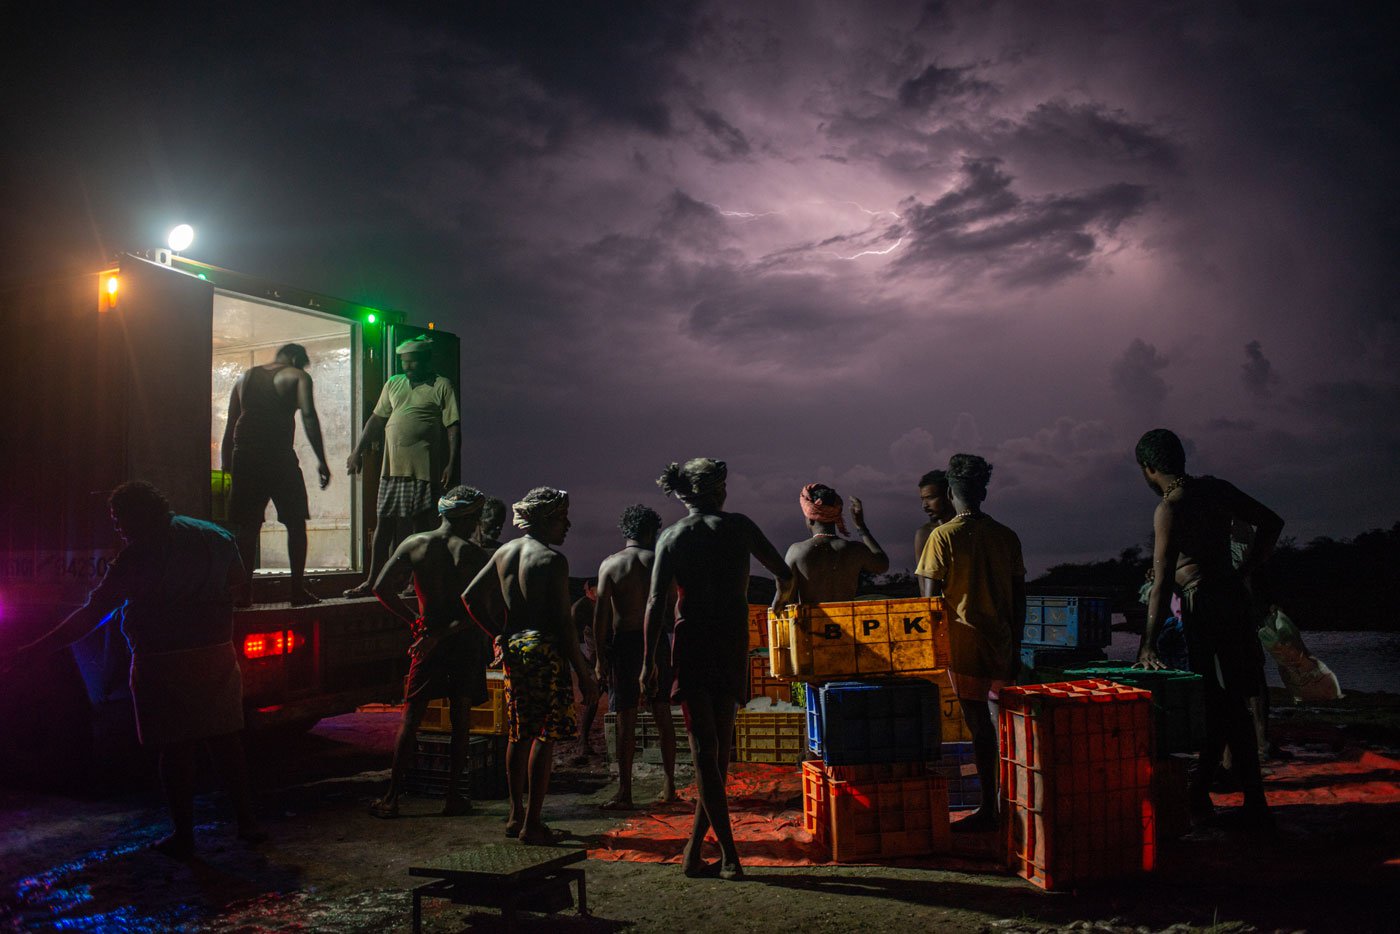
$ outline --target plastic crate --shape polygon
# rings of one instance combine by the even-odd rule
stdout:
[[[504,673],[499,671],[486,671],[488,698],[485,703],[471,708],[470,733],[478,735],[505,735],[507,731],[504,685]],[[429,702],[427,710],[419,729],[424,732],[451,733],[450,703],[447,699],[441,698]]]
[[[769,644],[768,637],[768,619],[769,607],[765,605],[748,604],[748,628],[749,636],[748,645],[750,651],[767,648]]]
[[[762,696],[770,697],[775,703],[788,702],[793,694],[790,682],[773,677],[770,672],[770,663],[767,650],[759,650],[749,656],[749,694],[746,700]]]
[[[937,673],[933,679],[940,689],[940,718],[941,722],[940,735],[943,743],[956,742],[970,742],[972,738],[970,729],[963,714],[962,707],[952,687],[948,672],[944,670]]]
[[[654,716],[650,710],[639,708],[636,713],[634,762],[638,761],[648,764],[662,764],[662,756],[659,731]],[[685,733],[683,710],[679,707],[671,707],[674,731],[676,735],[676,763],[687,764],[692,762],[691,752]],[[618,713],[608,711],[604,716],[604,761],[609,764],[616,763]]]
[[[1098,678],[1151,691],[1154,716],[1155,747],[1159,759],[1174,754],[1200,751],[1205,739],[1204,682],[1201,676],[1190,672],[1174,670],[1147,670],[1107,664],[1063,671],[1064,680]]]
[[[943,778],[946,784],[949,808],[955,810],[975,808],[981,805],[981,784],[976,768],[973,746],[972,742],[944,742],[941,748],[941,758],[937,763],[930,763],[930,769]]]
[[[805,758],[806,748],[805,736],[806,718],[802,711],[786,711],[767,713],[740,709],[735,719],[735,761],[783,764],[797,764]]]
[[[769,658],[773,678],[814,682],[894,675],[929,675],[946,665],[948,654],[948,631],[942,598],[911,598],[882,601],[861,601],[790,605],[780,613],[769,615]]]
[[[897,778],[865,777],[855,774],[847,778],[835,778],[821,762],[803,762],[804,825],[819,846],[829,851],[834,862],[845,863],[919,856],[948,851],[951,841],[946,789],[941,777],[926,772]],[[848,766],[852,770],[867,768],[874,773],[889,766]]]
[[[1152,794],[1152,713],[1150,692],[1101,680],[1090,680],[1005,688],[1000,695],[1001,782],[1008,862],[1022,877],[1047,890],[1062,890],[1087,881],[1115,878],[1152,869],[1155,863],[1155,810]]]
[[[221,470],[211,470],[211,520],[217,523],[225,523],[229,521],[229,505],[231,494],[231,473]]]
[[[468,741],[468,752],[459,786],[463,795],[471,799],[490,800],[507,797],[505,739],[499,736],[471,736]],[[420,732],[417,736],[417,748],[414,763],[405,776],[404,791],[415,796],[445,798],[450,772],[450,734]]]
[[[808,693],[807,722],[808,748],[831,765],[901,762],[922,762],[939,757],[941,722],[938,687],[930,681],[919,679],[903,679],[878,682],[834,682],[821,685]]]
[[[1111,638],[1111,616],[1109,600],[1103,598],[1064,596],[1042,596],[1028,595],[1022,644],[1027,645],[1078,648],[1090,647],[1099,648],[1109,645]]]
[[[1024,667],[1039,672],[1051,672],[1056,676],[1053,680],[1067,680],[1058,675],[1067,668],[1074,668],[1106,660],[1106,654],[1101,647],[1082,647],[1068,648],[1048,646],[1023,645],[1021,649],[1021,662]]]

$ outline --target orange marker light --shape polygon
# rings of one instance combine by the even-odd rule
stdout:
[[[120,289],[120,277],[114,273],[104,273],[99,278],[99,285],[98,308],[100,312],[110,311],[117,306],[118,296]]]

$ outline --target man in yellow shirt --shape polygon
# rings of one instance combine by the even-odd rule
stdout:
[[[460,441],[459,408],[451,381],[433,371],[430,338],[420,337],[399,344],[397,350],[404,372],[390,378],[384,385],[376,405],[347,461],[348,473],[359,473],[365,452],[372,443],[384,439],[384,456],[377,503],[377,523],[372,537],[371,560],[366,580],[343,594],[346,598],[373,597],[372,585],[393,549],[411,533],[428,531],[433,526],[437,500],[456,472]]]
[[[950,624],[950,678],[971,732],[982,797],[981,805],[973,814],[953,824],[955,832],[991,830],[997,826],[997,732],[990,715],[989,700],[1017,674],[1025,613],[1024,565],[1019,537],[1010,529],[981,512],[992,467],[985,459],[975,455],[955,454],[950,461],[947,476],[950,497],[957,514],[931,531],[916,569],[925,596],[942,591]]]

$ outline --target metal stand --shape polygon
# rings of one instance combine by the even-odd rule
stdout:
[[[523,906],[527,911],[551,913],[573,906],[575,902],[569,883],[577,883],[577,910],[580,916],[588,915],[585,874],[583,868],[565,868],[586,858],[586,850],[562,850],[554,847],[492,844],[450,855],[439,865],[409,868],[410,875],[432,877],[436,880],[412,889],[412,930],[417,934],[422,931],[422,903],[424,898],[446,899],[454,904],[499,908],[507,931],[516,931],[517,913]]]

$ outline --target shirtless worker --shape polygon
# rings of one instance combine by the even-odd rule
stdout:
[[[370,564],[365,581],[343,593],[346,598],[368,597],[384,563],[398,543],[412,533],[426,531],[431,527],[435,502],[456,473],[460,443],[459,408],[451,381],[433,371],[431,338],[420,337],[400,343],[396,349],[404,372],[391,377],[384,385],[376,405],[346,463],[348,474],[358,474],[366,451],[372,443],[384,440],[384,454],[376,508],[377,522],[372,536]]]
[[[640,688],[644,651],[644,625],[661,516],[646,505],[634,504],[624,510],[618,524],[626,540],[624,548],[602,561],[598,574],[598,594],[594,619],[598,680],[609,685],[611,710],[617,715],[616,753],[619,764],[619,791],[601,807],[605,810],[632,809],[632,770],[635,748],[637,710],[642,696]],[[677,801],[674,780],[676,740],[670,705],[670,636],[663,631],[657,656],[660,672],[657,679],[658,689],[645,696],[658,730],[664,773],[664,788],[656,803],[663,804]]]
[[[914,542],[914,557],[916,566],[929,536],[935,528],[953,518],[956,513],[949,498],[946,471],[935,469],[924,474],[918,481],[918,490],[922,508],[928,520],[916,530]]]
[[[570,610],[581,652],[591,671],[596,669],[597,651],[594,633],[594,618],[597,599],[597,582],[591,579],[584,582],[584,595],[572,603]],[[581,722],[579,726],[579,752],[574,761],[578,765],[585,764],[594,754],[592,743],[592,731],[596,721],[599,702],[596,696],[591,704],[583,704],[581,685],[576,685],[576,699],[582,712]],[[603,682],[599,681],[599,696],[604,689]]]
[[[504,524],[506,513],[506,504],[498,497],[487,497],[481,513],[480,521],[474,539],[488,554],[494,553],[501,545],[500,537]]]
[[[554,742],[574,736],[573,686],[569,673],[570,664],[577,675],[586,702],[597,698],[597,685],[592,671],[582,658],[570,612],[567,559],[554,549],[563,542],[570,527],[567,492],[543,486],[530,491],[512,507],[515,523],[525,534],[501,546],[463,592],[462,599],[475,621],[503,646],[508,735],[507,772],[511,802],[505,833],[527,844],[555,843],[555,836],[542,820],[542,809],[552,771]],[[528,808],[524,802],[528,774]]]
[[[278,519],[286,528],[292,589],[290,601],[294,606],[320,602],[305,589],[304,576],[308,545],[306,524],[310,512],[304,480],[293,448],[294,412],[301,411],[303,429],[318,462],[317,470],[320,489],[325,489],[332,478],[324,454],[322,433],[313,398],[313,380],[306,370],[310,358],[302,345],[290,343],[280,347],[273,362],[252,367],[239,377],[230,395],[226,425],[221,444],[221,468],[230,474],[232,484],[229,515],[248,580],[234,590],[235,605],[246,606],[251,602],[251,577],[258,564],[258,540],[269,498],[276,506]]]
[[[992,468],[983,457],[968,454],[954,454],[946,474],[956,516],[932,530],[916,570],[925,597],[942,591],[949,624],[950,657],[948,666],[951,683],[971,732],[982,801],[977,810],[953,824],[954,832],[992,831],[998,824],[998,758],[996,729],[991,719],[989,702],[1006,683],[1013,681],[1020,667],[1019,653],[1025,615],[1025,571],[1020,540],[1014,532],[981,511]]]
[[[410,649],[410,670],[405,682],[404,711],[396,741],[390,787],[386,795],[371,806],[371,815],[389,819],[399,815],[398,799],[406,773],[414,755],[416,735],[430,700],[448,697],[451,723],[450,770],[443,815],[462,815],[470,812],[469,798],[460,794],[458,786],[469,744],[470,708],[486,701],[485,663],[479,629],[471,623],[459,596],[490,559],[488,553],[472,541],[484,500],[483,493],[461,484],[440,498],[436,507],[442,523],[435,531],[414,534],[401,543],[384,567],[373,588],[375,596],[392,613],[407,624],[414,639]],[[400,593],[411,576],[419,605],[416,615],[405,602]]]
[[[1145,432],[1135,448],[1136,461],[1149,488],[1162,497],[1154,512],[1153,581],[1137,667],[1163,669],[1156,647],[1174,584],[1181,594],[1181,615],[1192,671],[1204,676],[1207,737],[1189,794],[1193,817],[1204,820],[1215,816],[1209,793],[1225,744],[1232,749],[1234,771],[1244,793],[1243,807],[1237,815],[1240,829],[1269,833],[1274,826],[1264,793],[1254,729],[1247,701],[1261,689],[1264,659],[1251,612],[1250,576],[1273,551],[1284,524],[1276,513],[1225,481],[1210,476],[1192,477],[1186,473],[1184,448],[1179,438],[1166,428]],[[1238,519],[1254,529],[1237,568],[1232,561],[1231,527]]]
[[[862,573],[881,574],[889,569],[888,557],[866,528],[861,500],[852,496],[850,509],[854,525],[861,538],[859,544],[844,538],[843,501],[833,488],[814,482],[802,488],[798,502],[812,534],[812,538],[790,545],[784,561],[794,574],[797,603],[819,603],[855,600]]]
[[[657,654],[666,625],[668,595],[674,585],[676,592],[671,700],[682,703],[700,793],[691,834],[683,853],[682,871],[688,876],[718,875],[727,879],[742,879],[742,869],[731,830],[725,785],[732,732],[737,708],[747,691],[748,614],[747,595],[750,557],[756,558],[778,581],[773,605],[776,609],[793,601],[793,577],[779,553],[751,519],[741,514],[724,512],[727,466],[721,461],[698,457],[681,466],[672,462],[657,481],[664,493],[677,496],[688,509],[688,515],[665,530],[658,541],[646,613],[642,692],[649,694],[657,689],[659,666]],[[707,864],[702,857],[702,845],[709,829],[713,829],[721,850],[721,861]]]

